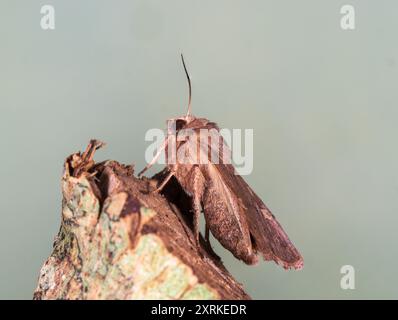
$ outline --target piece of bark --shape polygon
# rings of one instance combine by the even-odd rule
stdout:
[[[197,250],[190,222],[189,199],[175,180],[171,180],[161,194],[152,192],[166,172],[162,172],[151,179],[139,179],[133,176],[133,167],[122,165],[115,161],[108,161],[96,164],[93,160],[94,152],[103,145],[100,141],[92,140],[83,154],[77,152],[66,159],[62,181],[62,218],[60,230],[55,240],[53,252],[41,269],[34,299],[250,299],[240,284],[235,281],[218,259],[208,253],[203,247]]]

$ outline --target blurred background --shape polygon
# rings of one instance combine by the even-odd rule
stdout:
[[[393,1],[350,0],[355,9],[355,30],[343,30],[340,25],[342,1],[286,1],[282,0],[263,1],[174,1],[113,1],[97,0],[42,1],[1,0],[0,5],[0,187],[1,207],[0,236],[0,298],[31,299],[41,266],[52,250],[52,243],[60,225],[61,205],[60,181],[64,157],[84,148],[91,137],[107,141],[107,147],[96,154],[96,160],[114,159],[127,164],[134,163],[139,171],[145,164],[144,153],[149,143],[143,139],[149,128],[165,128],[165,119],[186,113],[187,85],[179,54],[183,51],[193,84],[193,114],[215,120],[222,128],[254,128],[254,171],[245,178],[274,213],[304,257],[305,265],[303,271],[286,271],[272,263],[260,263],[256,266],[248,266],[237,260],[213,240],[216,252],[222,255],[225,265],[254,299],[314,299],[397,298],[398,184],[397,116],[397,73],[398,45],[396,40],[398,3]],[[55,30],[42,30],[40,7],[47,4],[55,7]],[[351,264],[355,269],[355,290],[342,290],[340,267]]]

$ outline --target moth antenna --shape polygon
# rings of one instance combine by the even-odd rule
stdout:
[[[191,115],[191,101],[192,93],[191,82],[190,77],[187,70],[184,59],[183,54],[181,54],[181,57],[183,65],[185,72],[185,73],[187,77],[189,88],[189,93],[188,108],[186,116],[186,118],[189,118]]]

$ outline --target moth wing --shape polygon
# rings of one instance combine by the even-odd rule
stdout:
[[[196,134],[187,142],[187,146],[190,151],[190,161],[194,162],[199,160],[201,170],[207,179],[210,186],[217,184],[217,188],[211,190],[226,205],[229,215],[235,217],[236,221],[240,221],[240,226],[243,234],[246,234],[245,230],[247,225],[253,242],[254,248],[263,255],[265,260],[272,260],[287,269],[290,268],[301,269],[303,265],[303,260],[299,252],[292,243],[275,217],[262,201],[240,175],[236,174],[235,169],[231,163],[231,154],[230,150],[219,132],[219,129],[215,123],[207,122],[202,128],[207,130],[210,135],[209,139],[204,139],[198,134],[200,130],[195,130]],[[244,257],[239,257],[249,263],[249,259],[245,260]],[[221,234],[217,238],[220,242]],[[203,163],[207,158],[207,163]]]
[[[241,176],[236,174],[235,169],[232,164],[215,165],[220,175],[225,182],[240,199],[245,211],[245,216],[247,220],[252,238],[254,239],[254,246],[263,256],[265,260],[272,260],[286,269],[290,268],[301,269],[303,266],[303,259],[298,251],[292,243],[275,217],[262,201],[250,187]]]
[[[225,248],[232,252],[234,256],[248,264],[252,264],[257,263],[258,259],[250,237],[250,229],[245,214],[238,197],[233,192],[222,177],[214,164],[200,165],[201,172],[206,178],[206,187],[203,199],[203,209],[206,220],[209,224],[210,229],[213,234]]]

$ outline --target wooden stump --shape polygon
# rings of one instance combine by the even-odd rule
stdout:
[[[59,232],[55,240],[53,252],[41,269],[37,288],[34,294],[34,299],[250,299],[240,284],[235,281],[218,259],[208,253],[202,245],[199,251],[196,247],[192,231],[189,199],[175,180],[171,180],[161,194],[152,192],[165,173],[163,171],[151,179],[134,177],[132,166],[122,165],[115,161],[107,161],[96,164],[93,160],[94,152],[104,144],[93,139],[83,154],[75,153],[66,159],[62,181],[62,219]]]

